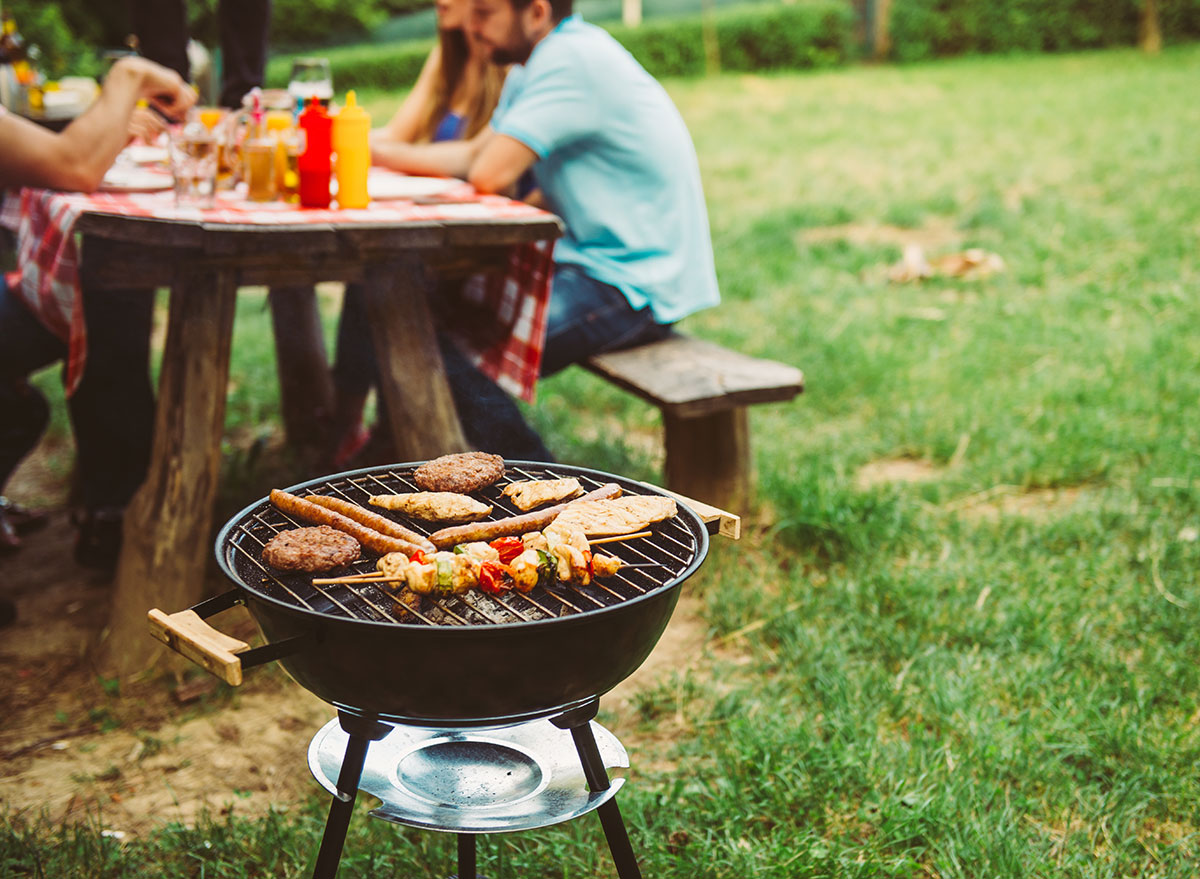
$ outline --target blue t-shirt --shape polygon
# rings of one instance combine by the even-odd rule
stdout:
[[[684,122],[666,92],[613,37],[575,15],[565,19],[535,47],[526,64],[511,68],[491,123],[493,130],[524,143],[539,157],[533,172],[550,208],[565,221],[566,235],[555,247],[555,262],[580,266],[588,276],[621,289],[635,310],[649,305],[658,323],[670,323],[719,301],[707,215],[695,151]]]

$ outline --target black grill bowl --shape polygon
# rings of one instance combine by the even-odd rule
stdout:
[[[708,535],[699,517],[682,503],[674,520],[656,525],[652,536],[606,548],[630,561],[666,558],[662,568],[630,571],[629,587],[604,592],[605,605],[578,592],[566,593],[570,606],[539,589],[529,596],[538,607],[551,609],[553,616],[535,612],[511,621],[485,621],[450,603],[459,614],[406,616],[382,593],[373,590],[362,602],[331,591],[313,594],[308,575],[280,574],[263,568],[257,559],[265,535],[291,525],[265,499],[242,510],[224,526],[216,542],[217,562],[237,587],[268,643],[278,648],[282,665],[299,684],[343,711],[406,724],[435,727],[500,726],[555,714],[607,692],[635,671],[652,651],[677,604],[681,584],[697,569],[707,554]],[[498,491],[510,478],[579,478],[586,490],[614,481],[628,494],[662,494],[652,486],[586,468],[508,461],[504,481],[478,495],[495,505],[494,518],[508,515]],[[407,480],[418,463],[360,470],[308,482],[286,489],[293,494],[323,493],[350,496],[356,488],[379,494],[378,483],[399,490],[415,490]],[[358,570],[374,568],[375,555],[361,561]],[[425,532],[418,522],[392,517]]]

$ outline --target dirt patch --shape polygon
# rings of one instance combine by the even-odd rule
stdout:
[[[48,529],[31,536],[20,553],[0,558],[0,594],[17,604],[18,622],[0,631],[0,703],[6,707],[0,729],[0,807],[15,815],[44,813],[55,821],[94,822],[103,828],[135,835],[172,820],[192,821],[201,811],[261,814],[271,805],[297,801],[313,789],[302,758],[313,732],[333,714],[330,708],[276,672],[259,673],[237,694],[206,684],[207,675],[190,669],[120,689],[97,675],[86,654],[106,622],[111,602],[108,578],[76,566],[70,556],[72,531],[64,505],[66,492],[41,448],[15,475],[9,490],[23,501],[55,500]],[[171,694],[179,683],[210,690],[199,701],[181,705]],[[242,636],[255,630],[250,618],[230,611],[221,623]]]
[[[948,503],[943,507],[946,511],[957,513],[970,521],[996,520],[1003,516],[1018,516],[1041,522],[1063,515],[1077,506],[1086,493],[1082,487],[1041,488],[1025,490],[1013,485],[999,485]]]
[[[803,229],[797,235],[797,243],[818,243],[843,240],[859,246],[893,245],[902,249],[909,246],[918,246],[927,251],[959,246],[965,237],[948,218],[930,218],[918,227],[903,227],[885,224],[865,223],[851,223],[834,226]]]
[[[919,483],[937,479],[941,474],[941,470],[929,462],[908,458],[891,458],[869,462],[859,469],[855,476],[854,485],[859,490],[866,490],[880,485],[896,483]]]
[[[208,683],[209,677],[186,663],[155,679],[121,687],[98,676],[86,653],[106,623],[111,595],[108,580],[76,566],[71,559],[69,518],[62,504],[65,492],[40,451],[22,467],[10,490],[23,501],[32,497],[58,498],[50,527],[32,537],[20,553],[0,559],[0,595],[17,602],[18,621],[0,632],[0,702],[5,708],[0,730],[0,808],[12,816],[45,814],[55,822],[88,822],[133,838],[171,821],[193,822],[200,813],[257,816],[297,804],[318,792],[305,763],[309,741],[335,712],[272,665],[249,673],[246,684],[234,690]],[[603,699],[603,721],[624,743],[638,772],[652,771],[657,757],[672,742],[669,732],[639,729],[638,692],[657,686],[681,670],[703,677],[708,667],[704,656],[708,636],[700,598],[685,591],[666,631],[642,669]],[[244,639],[256,632],[253,621],[239,608],[221,616],[221,629]],[[206,688],[208,693],[184,705],[172,695],[178,688]]]

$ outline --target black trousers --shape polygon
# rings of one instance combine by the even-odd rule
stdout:
[[[94,291],[91,296],[84,292],[84,315],[88,333],[88,356],[80,384],[67,403],[77,445],[80,503],[88,510],[125,507],[145,477],[151,448],[155,405],[149,370],[150,341],[154,300],[153,290]],[[30,374],[63,359],[67,346],[41,324],[0,278],[0,495],[12,471],[37,443],[48,421],[49,407],[40,393],[27,381]]]
[[[219,102],[223,107],[240,108],[242,98],[250,89],[263,84],[268,44],[268,34],[272,0],[219,0],[218,21],[222,58],[222,85]],[[185,0],[130,0],[133,29],[138,37],[142,55],[176,71],[186,80],[191,75],[187,55],[188,32],[187,7]]]

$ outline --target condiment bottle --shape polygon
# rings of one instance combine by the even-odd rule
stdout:
[[[333,147],[336,154],[336,173],[338,184],[338,206],[344,209],[366,208],[369,201],[367,182],[370,160],[369,134],[370,130],[370,115],[357,104],[355,91],[351,90],[346,94],[346,104],[334,118],[332,131]]]
[[[299,115],[299,123],[304,133],[305,147],[298,160],[300,193],[300,205],[307,207],[328,208],[330,203],[331,135],[332,119],[315,97],[310,97],[307,108]]]

